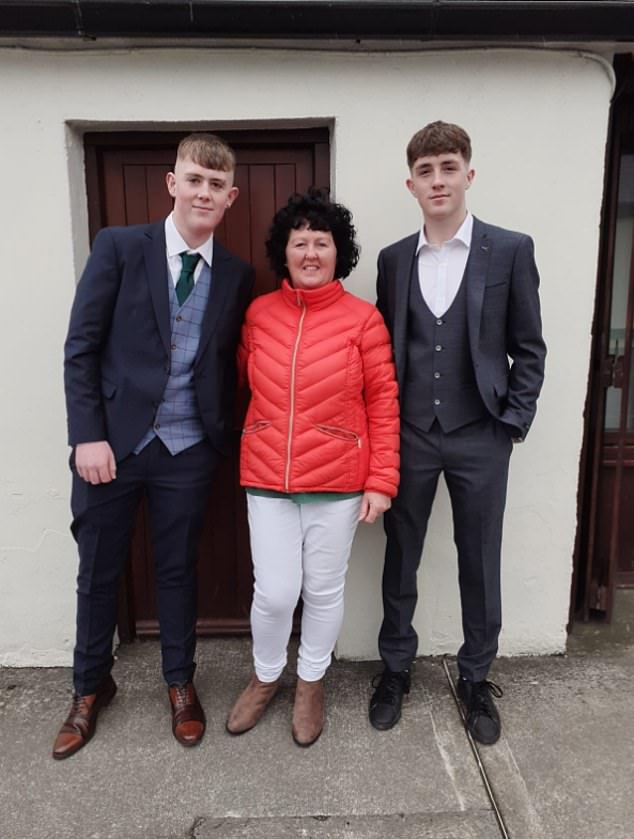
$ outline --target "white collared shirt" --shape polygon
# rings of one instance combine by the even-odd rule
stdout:
[[[417,249],[419,282],[422,295],[428,307],[435,316],[439,317],[445,314],[453,302],[459,289],[463,277],[472,239],[473,217],[468,212],[464,221],[452,239],[439,245],[432,245],[427,241],[423,227],[420,233]]]
[[[196,284],[205,263],[211,267],[213,252],[213,233],[203,244],[196,248],[190,248],[177,230],[172,213],[165,219],[165,231],[167,260],[172,280],[175,287],[181,274],[182,260],[180,254],[184,251],[191,253],[199,253],[202,258],[196,266],[193,278]]]

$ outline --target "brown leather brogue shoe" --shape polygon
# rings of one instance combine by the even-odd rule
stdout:
[[[226,723],[226,730],[233,735],[240,735],[254,727],[260,719],[278,689],[279,680],[268,683],[260,681],[254,673],[249,683],[240,695],[232,708]]]
[[[324,723],[324,712],[325,696],[323,679],[313,682],[308,682],[298,677],[293,711],[292,726],[292,735],[296,744],[303,747],[307,747],[313,744],[319,737],[322,731]]]
[[[116,692],[117,688],[113,679],[110,675],[98,686],[96,693],[85,695],[74,694],[70,711],[56,738],[53,748],[52,757],[57,760],[65,759],[74,754],[89,742],[95,733],[98,714],[101,709],[109,704]]]
[[[176,739],[184,746],[188,747],[196,745],[202,740],[205,730],[206,722],[204,712],[198,698],[192,681],[183,685],[169,686],[169,696],[172,713],[172,731]]]

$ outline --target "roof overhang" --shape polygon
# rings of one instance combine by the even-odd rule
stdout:
[[[11,39],[75,39],[92,41],[104,39],[132,39],[135,43],[185,41],[263,42],[268,41],[402,42],[482,44],[514,44],[604,42],[634,42],[634,2],[630,0],[587,0],[578,2],[498,0],[315,0],[0,0],[0,39],[5,43]]]

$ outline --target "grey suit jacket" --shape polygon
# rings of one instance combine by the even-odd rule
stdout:
[[[514,436],[523,439],[530,428],[543,381],[546,347],[543,338],[538,290],[539,277],[534,258],[533,242],[529,236],[483,223],[474,217],[471,247],[463,280],[466,284],[468,335],[476,380],[481,397],[490,414],[510,428]],[[398,381],[401,386],[406,376],[408,305],[410,286],[414,271],[419,234],[415,233],[383,249],[378,256],[377,305],[385,320],[392,337]]]

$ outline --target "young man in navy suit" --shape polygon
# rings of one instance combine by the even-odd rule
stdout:
[[[459,675],[457,688],[471,733],[482,744],[493,744],[500,735],[500,718],[492,697],[501,695],[500,689],[486,678],[496,654],[501,621],[500,556],[509,460],[513,443],[523,440],[532,422],[543,379],[546,349],[542,336],[537,271],[530,237],[484,223],[467,212],[466,193],[474,180],[469,136],[460,126],[437,121],[416,132],[406,149],[410,176],[405,183],[422,210],[422,230],[382,250],[378,259],[377,304],[392,335],[401,401],[401,480],[398,496],[384,518],[387,541],[383,580],[384,617],[379,636],[379,648],[385,669],[370,702],[370,721],[377,730],[389,729],[399,721],[403,697],[410,689],[410,668],[417,651],[417,636],[412,624],[417,598],[417,573],[427,526],[440,472],[444,473],[451,501],[458,566],[464,640],[457,657]]]
[[[243,316],[253,285],[253,270],[214,240],[214,232],[239,193],[234,184],[235,157],[231,149],[215,135],[199,133],[187,136],[178,147],[174,171],[167,174],[167,188],[174,201],[173,213],[159,223],[100,230],[77,288],[65,348],[65,382],[72,475],[72,531],[79,548],[77,628],[73,667],[74,694],[70,712],[56,739],[52,757],[63,760],[82,748],[94,733],[99,710],[111,700],[117,689],[111,674],[118,582],[123,571],[140,496],[146,494],[150,521],[164,677],[167,683],[174,737],[184,746],[196,745],[203,737],[206,719],[193,685],[196,617],[196,572],[197,550],[211,479],[220,455],[228,450],[234,400],[236,348]]]

